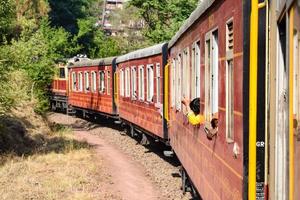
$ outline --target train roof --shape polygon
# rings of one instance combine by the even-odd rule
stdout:
[[[165,44],[168,44],[166,43],[163,43],[142,49],[137,50],[124,55],[120,56],[116,59],[116,63],[120,63],[131,60],[136,59],[147,57],[154,55],[156,55],[162,53],[162,49]]]
[[[109,58],[92,59],[83,59],[79,61],[75,62],[77,61],[69,61],[68,63],[68,67],[70,68],[81,67],[96,66],[111,65],[113,61],[116,58],[114,57],[107,57]]]
[[[170,48],[175,45],[175,44],[189,28],[198,20],[207,9],[211,7],[211,5],[216,1],[214,0],[203,0],[193,12],[190,16],[184,23],[179,30],[173,37],[170,41],[168,47]]]

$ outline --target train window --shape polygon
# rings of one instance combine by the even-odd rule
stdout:
[[[139,100],[144,100],[144,66],[139,66],[139,76],[138,74],[139,78]]]
[[[79,72],[78,77],[78,89],[79,91],[83,91],[83,77],[82,72]]]
[[[125,95],[126,97],[130,97],[130,69],[128,68],[126,68],[125,73]]]
[[[107,71],[107,85],[106,83],[107,87],[107,93],[109,96],[110,92],[110,82],[111,80],[110,75],[110,71]]]
[[[181,102],[182,98],[181,93],[182,88],[181,87],[182,85],[181,80],[182,82],[182,77],[180,76],[182,76],[181,72],[182,66],[182,59],[181,61],[182,57],[180,53],[178,56],[178,57],[176,65],[176,110],[181,110]]]
[[[91,88],[92,92],[96,92],[97,91],[96,86],[96,72],[93,71],[91,74]]]
[[[136,67],[132,67],[131,70],[131,84],[132,92],[131,96],[132,94],[132,99],[135,100],[137,99],[137,86],[136,81],[137,77],[136,73],[137,75]]]
[[[218,110],[218,62],[219,58],[218,53],[218,34],[217,30],[212,32],[211,32],[206,35],[205,52],[205,106],[205,116],[207,120],[211,120],[212,116],[212,115],[217,114]]]
[[[176,93],[175,89],[176,87],[176,73],[175,75],[176,69],[176,60],[174,59],[172,59],[171,74],[171,82],[172,80],[171,85],[171,107],[175,107],[175,103]]]
[[[120,71],[120,95],[123,96],[124,96],[124,71],[122,68]]]
[[[199,41],[194,44],[192,56],[192,76],[193,74],[192,81],[192,86],[196,86],[192,88],[192,99],[197,98],[195,97],[200,97],[200,41]]]
[[[103,71],[99,71],[99,92],[101,93],[105,93],[105,72]]]
[[[156,94],[157,98],[156,102],[159,103],[160,103],[161,87],[161,80],[160,69],[160,65],[158,62],[156,65]]]
[[[182,70],[182,90],[181,92],[183,97],[190,99],[190,66],[189,61],[190,63],[189,54],[189,49],[187,48],[183,51]]]
[[[154,85],[153,67],[153,65],[147,65],[147,84],[146,82],[147,86],[147,101],[152,102],[153,102],[154,89],[153,85]]]
[[[229,142],[233,142],[234,136],[234,77],[233,60],[231,59],[226,62],[226,141]]]
[[[65,74],[65,68],[59,68],[59,78],[65,78],[66,77]]]
[[[76,72],[72,72],[72,90],[75,91],[76,91]]]
[[[89,91],[90,90],[89,79],[89,72],[85,72],[85,91]]]

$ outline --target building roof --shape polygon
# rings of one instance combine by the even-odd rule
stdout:
[[[173,37],[170,41],[168,46],[169,48],[175,45],[175,44],[189,28],[197,21],[208,8],[210,8],[215,1],[216,0],[202,0],[202,1],[198,6],[193,12],[190,16],[184,23],[179,30]]]
[[[119,63],[131,60],[136,59],[147,57],[154,55],[156,55],[162,53],[162,50],[163,46],[167,43],[163,43],[142,49],[137,50],[121,56],[117,57],[116,63]]]

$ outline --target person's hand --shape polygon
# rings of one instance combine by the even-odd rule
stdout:
[[[189,100],[188,99],[184,97],[181,102],[183,104],[186,106],[189,104]]]

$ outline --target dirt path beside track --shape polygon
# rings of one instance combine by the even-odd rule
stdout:
[[[115,197],[108,200],[117,200],[121,199],[128,200],[177,200],[192,200],[190,193],[183,195],[180,189],[181,185],[181,179],[179,173],[179,168],[180,164],[175,158],[167,158],[163,155],[164,145],[160,144],[152,144],[145,146],[140,145],[138,139],[134,139],[125,134],[124,129],[119,126],[112,123],[112,120],[106,119],[99,119],[96,123],[58,113],[51,113],[47,116],[49,121],[71,128],[79,140],[85,140],[89,143],[94,146],[95,156],[104,161],[105,169],[105,173],[109,175],[112,183],[108,183],[109,187],[107,188],[109,193],[113,193]]]
[[[158,198],[156,194],[156,190],[152,184],[145,175],[143,167],[131,159],[130,157],[123,153],[117,148],[106,142],[102,139],[94,135],[92,135],[87,131],[76,131],[74,132],[79,140],[84,140],[95,147],[95,149],[99,157],[102,157],[106,162],[106,167],[111,175],[116,187],[115,188],[121,195],[122,199],[127,200],[154,200]]]

